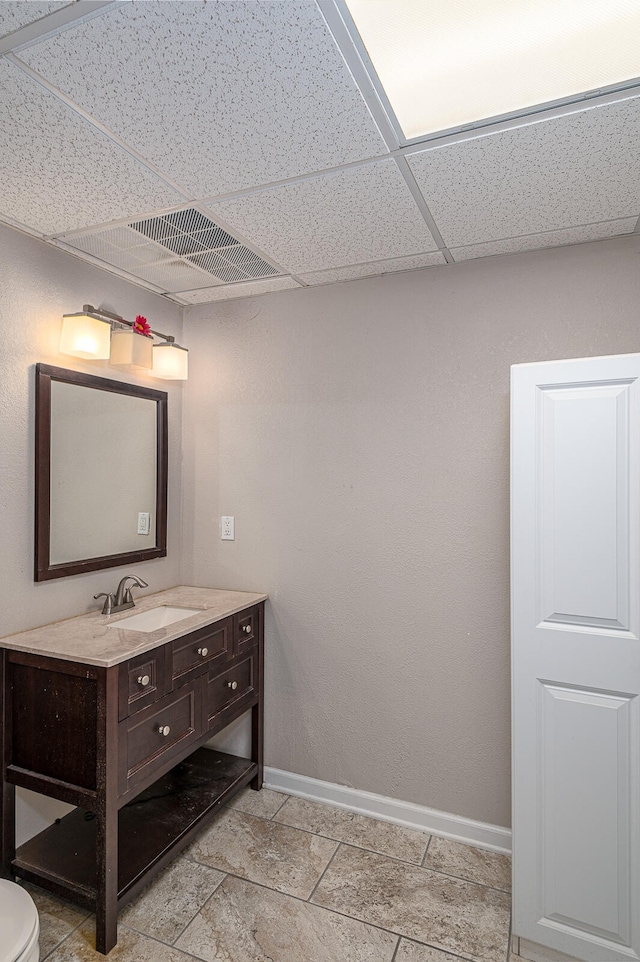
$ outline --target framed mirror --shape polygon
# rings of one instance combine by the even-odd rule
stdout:
[[[160,391],[38,363],[36,367],[36,436],[35,581],[40,581],[167,556],[167,394]]]

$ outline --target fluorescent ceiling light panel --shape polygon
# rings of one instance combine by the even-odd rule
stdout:
[[[345,0],[390,103],[408,140],[553,102],[640,78],[640,0],[420,0]]]

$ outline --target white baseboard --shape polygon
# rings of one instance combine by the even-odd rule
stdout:
[[[502,827],[469,819],[423,806],[368,792],[273,768],[266,767],[264,771],[264,788],[332,805],[349,811],[501,853],[511,854],[511,830]]]

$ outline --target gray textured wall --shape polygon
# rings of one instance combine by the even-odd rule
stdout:
[[[169,558],[138,567],[155,590],[181,582],[269,590],[267,709],[267,764],[502,825],[509,821],[508,602],[508,368],[512,362],[640,350],[640,237],[597,244],[479,261],[456,266],[187,310],[184,341],[192,349],[184,409],[184,471],[181,479],[180,430],[183,387],[164,382],[170,396]],[[14,231],[0,227],[0,407],[0,506],[3,520],[0,559],[0,634],[82,613],[93,606],[92,594],[118,581],[121,569],[36,585],[32,580],[33,496],[33,364],[42,361],[118,377],[113,368],[61,358],[56,349],[61,315],[90,301],[132,317],[140,311],[169,333],[179,331],[179,310],[171,304]],[[49,802],[22,801],[22,837],[55,814]],[[216,523],[220,514],[236,515],[237,541],[221,543]]]
[[[2,522],[0,537],[0,636],[83,613],[97,607],[92,594],[113,589],[124,573],[139,572],[150,585],[150,590],[160,590],[180,582],[181,440],[182,386],[155,380],[153,386],[169,392],[170,453],[168,557],[132,567],[111,569],[37,584],[33,581],[34,477],[34,364],[41,362],[131,382],[152,383],[147,379],[121,373],[104,362],[86,362],[57,353],[62,314],[78,312],[86,302],[115,311],[130,318],[141,312],[163,332],[180,334],[181,310],[170,303],[20,233],[0,226],[0,506]],[[59,807],[49,800],[22,793],[18,813],[20,838],[29,836],[55,815]]]
[[[184,581],[269,591],[271,599],[267,632],[266,764],[501,825],[509,825],[509,367],[521,361],[640,351],[640,237],[477,262],[186,310],[185,324],[192,374],[185,397]],[[218,516],[236,515],[236,542],[219,541]]]

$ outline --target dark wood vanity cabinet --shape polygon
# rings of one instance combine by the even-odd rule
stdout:
[[[96,948],[105,955],[116,943],[117,910],[139,892],[153,875],[170,861],[239,789],[248,784],[259,790],[263,775],[263,602],[108,668],[0,648],[2,692],[2,874],[22,877],[96,911]],[[15,785],[77,805],[77,809],[15,850]],[[252,713],[252,758],[241,758],[202,747],[208,739],[250,708]]]

